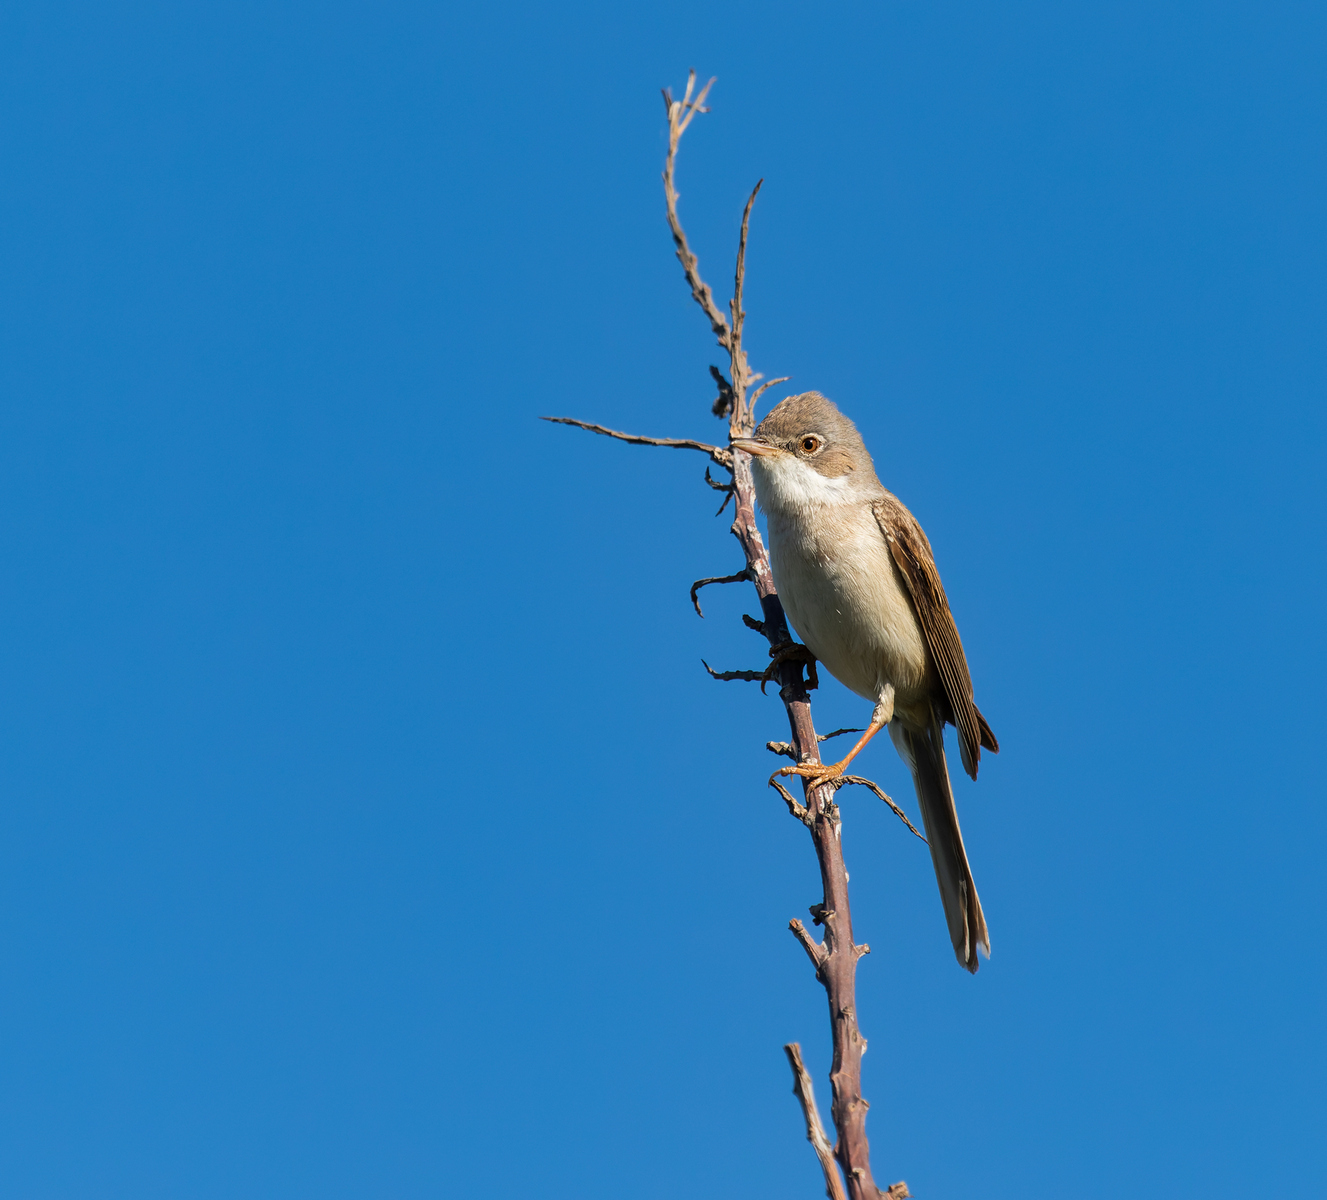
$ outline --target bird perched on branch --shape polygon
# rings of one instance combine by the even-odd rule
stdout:
[[[895,746],[912,773],[952,943],[959,963],[973,973],[978,969],[977,947],[990,954],[989,934],[965,851],[946,763],[943,735],[945,723],[956,725],[963,768],[975,780],[982,747],[998,753],[997,739],[976,706],[963,649],[926,536],[908,509],[880,483],[859,432],[832,402],[816,392],[786,398],[767,415],[750,438],[733,438],[733,447],[751,454],[756,495],[768,519],[773,580],[791,623],[815,657],[846,687],[876,704],[867,731],[842,761],[832,764],[802,764],[779,772],[803,776],[813,784],[837,778],[879,730],[887,726]]]

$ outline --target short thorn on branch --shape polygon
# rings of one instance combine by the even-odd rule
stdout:
[[[690,597],[698,616],[704,617],[698,598],[698,592],[700,588],[713,584],[724,584],[751,581],[753,577],[750,567],[746,567],[740,572],[724,577],[711,577],[695,581],[691,586]]]
[[[799,919],[794,918],[789,923],[790,930],[806,952],[818,974],[830,956],[823,944],[813,938]]]

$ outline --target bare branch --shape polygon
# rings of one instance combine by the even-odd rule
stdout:
[[[811,1143],[819,1161],[824,1175],[828,1200],[846,1200],[843,1183],[834,1159],[833,1151],[826,1135],[816,1106],[812,1081],[802,1061],[800,1047],[796,1042],[783,1046],[794,1075],[794,1092],[800,1103],[807,1128],[807,1138]]]
[[[731,469],[732,461],[732,453],[729,449],[689,439],[655,438],[629,434],[613,430],[600,425],[565,417],[553,417],[546,416],[539,418],[550,422],[565,424],[634,444],[697,450],[708,454],[717,464]]]
[[[695,581],[692,585],[690,591],[690,597],[698,615],[703,618],[704,614],[699,603],[698,594],[699,589],[708,585],[750,581],[752,577],[748,568],[744,568],[742,571],[725,577],[711,577]]]
[[[850,783],[870,787],[914,830],[900,810],[871,782],[854,776],[838,780],[802,781],[804,805],[775,779],[771,780],[790,810],[810,831],[819,865],[824,899],[810,909],[817,923],[825,926],[824,940],[816,942],[797,921],[791,927],[814,962],[828,1001],[833,1049],[831,1070],[832,1118],[838,1137],[831,1153],[843,1172],[840,1184],[830,1161],[825,1172],[832,1200],[902,1200],[909,1192],[901,1182],[883,1194],[872,1178],[865,1125],[868,1106],[861,1092],[861,1068],[865,1042],[856,1023],[855,968],[866,948],[854,944],[840,812],[833,799],[837,787]],[[692,440],[639,437],[570,418],[545,418],[631,443],[701,451],[733,473],[732,485],[717,484],[706,471],[708,484],[726,491],[735,508],[731,531],[742,547],[747,571],[759,597],[762,619],[743,618],[770,643],[771,664],[766,671],[717,672],[703,664],[713,678],[777,683],[790,726],[788,743],[769,743],[769,748],[808,765],[820,764],[819,741],[811,717],[808,691],[816,683],[814,659],[806,648],[795,645],[774,583],[769,557],[757,524],[750,455]],[[742,342],[745,318],[743,304],[749,219],[759,184],[746,202],[742,221],[728,321],[702,277],[679,218],[675,168],[680,138],[696,114],[703,112],[713,79],[697,95],[693,71],[681,100],[664,91],[670,138],[663,175],[668,225],[693,298],[700,305],[720,346],[729,353],[729,371],[712,370],[720,393],[714,411],[729,418],[729,437],[748,435],[753,425],[755,399],[787,377],[762,382],[748,402],[746,390],[763,377],[751,371]],[[818,1151],[829,1146],[821,1128]]]

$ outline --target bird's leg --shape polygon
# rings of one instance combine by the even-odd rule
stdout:
[[[892,684],[887,684],[882,688],[869,725],[863,735],[843,759],[834,764],[800,764],[796,766],[783,768],[775,774],[787,776],[796,775],[808,779],[813,787],[821,783],[841,777],[850,763],[865,747],[874,736],[893,719],[895,690]]]

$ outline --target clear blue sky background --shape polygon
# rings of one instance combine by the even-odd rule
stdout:
[[[9,4],[0,28],[0,1192],[23,1200],[290,1197],[806,1198],[821,1194],[779,1046],[801,1040],[827,1105],[826,1003],[785,923],[819,897],[810,841],[764,784],[785,726],[778,699],[701,672],[761,662],[745,589],[713,590],[698,621],[685,589],[740,562],[696,456],[628,447],[535,420],[556,412],[653,434],[718,438],[706,365],[720,360],[674,262],[661,211],[662,86],[715,73],[714,112],[692,127],[679,166],[684,215],[711,282],[727,284],[741,203],[759,176],[747,309],[754,366],[834,397],[860,424],[883,477],[930,533],[1001,754],[956,790],[995,950],[975,979],[954,965],[926,851],[868,794],[843,797],[858,935],[874,947],[858,978],[875,1167],[924,1198],[1324,1196],[1323,745],[1327,18],[1311,3],[908,3],[657,5],[43,3]],[[821,728],[862,724],[864,705],[830,681],[814,702]],[[913,805],[892,747],[877,745],[862,768]]]

